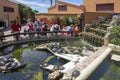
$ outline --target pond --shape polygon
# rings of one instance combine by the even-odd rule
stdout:
[[[50,71],[45,70],[40,67],[40,64],[43,64],[46,59],[48,59],[49,60],[48,63],[51,64],[58,65],[62,65],[66,63],[67,61],[62,59],[58,59],[48,51],[46,50],[40,50],[38,51],[34,49],[36,45],[34,45],[35,43],[30,44],[32,45],[27,44],[23,44],[19,45],[9,46],[5,48],[0,50],[1,51],[0,55],[5,55],[11,53],[13,53],[14,57],[18,59],[21,62],[27,63],[27,65],[25,67],[12,72],[6,73],[0,73],[0,80],[49,80],[47,79],[48,77],[48,73],[49,75]],[[74,46],[81,47],[85,44],[81,43],[81,42],[80,38],[79,40],[69,41],[65,41],[60,44],[63,46]],[[50,60],[48,58],[50,57]],[[59,80],[58,78],[57,80]]]
[[[120,53],[116,52],[111,52],[111,54],[99,65],[95,71],[91,74],[87,80],[120,80],[120,62],[116,62],[111,60],[112,53],[113,54],[119,54],[120,56]]]
[[[40,64],[43,64],[46,59],[53,54],[49,53],[51,52],[45,50],[41,51],[37,51],[32,48],[27,48],[29,47],[25,48],[22,48],[20,47],[22,46],[17,46],[17,47],[15,46],[11,46],[3,50],[5,54],[13,52],[13,53],[15,57],[16,58],[21,62],[27,63],[27,64],[24,68],[20,69],[17,70],[12,72],[6,73],[0,73],[0,80],[47,80],[47,76],[49,73],[49,71],[45,70],[41,68],[40,69]],[[54,64],[57,65],[63,65],[64,63],[65,62],[61,60],[57,60],[57,59],[54,55],[53,57],[48,63]],[[19,54],[16,55],[14,52],[18,52]],[[19,53],[19,49],[20,50],[22,49],[22,52]],[[21,48],[17,48],[19,47]]]

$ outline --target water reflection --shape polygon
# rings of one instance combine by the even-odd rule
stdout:
[[[87,80],[120,80],[120,67],[119,62],[112,61],[111,58],[112,54],[119,54],[120,56],[120,53],[116,52],[111,52],[111,54],[100,64],[97,68],[90,76]]]
[[[39,65],[43,63],[45,59],[52,55],[50,52],[46,51],[37,51],[30,48],[23,48],[22,53],[15,56],[18,56],[15,58],[19,58],[19,61],[22,62],[27,63],[27,65],[22,69],[20,69],[16,71],[4,74],[5,73],[0,73],[0,80],[33,80],[38,79],[36,80],[42,80],[42,78],[44,78],[43,80],[47,80],[47,78],[49,71],[47,71],[41,68],[40,67]],[[53,58],[51,62],[50,60],[50,63],[55,64],[63,64],[63,63],[59,61],[55,58]],[[17,51],[18,47],[18,45],[16,48]],[[14,51],[14,49],[12,48],[13,50],[11,51]],[[8,47],[7,49],[9,49]],[[8,52],[9,54],[9,51]],[[39,79],[38,78],[39,76]]]

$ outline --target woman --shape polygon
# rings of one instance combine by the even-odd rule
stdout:
[[[32,19],[28,19],[28,23],[27,23],[26,27],[28,30],[28,32],[34,32],[35,31],[34,24],[31,20]],[[32,38],[34,37],[34,34],[30,34],[29,37]]]
[[[34,23],[30,20],[32,19],[28,19],[28,22],[26,26],[27,27],[29,32],[31,32],[35,30],[34,25]]]

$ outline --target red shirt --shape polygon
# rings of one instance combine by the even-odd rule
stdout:
[[[33,30],[34,32],[34,26],[32,22],[29,22],[28,24],[29,30]]]
[[[12,24],[11,27],[13,31],[14,32],[19,31],[19,30],[21,26],[17,24]]]

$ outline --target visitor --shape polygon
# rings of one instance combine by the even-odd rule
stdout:
[[[53,22],[50,28],[50,32],[56,31],[55,30],[55,24]],[[56,34],[52,33],[49,35],[53,36]]]
[[[56,31],[60,31],[61,30],[60,25],[56,24],[55,23],[54,30]]]
[[[19,33],[21,29],[21,25],[15,20],[13,21],[11,21],[11,32],[15,34],[14,36],[16,39],[17,41],[19,38],[19,34],[17,33]]]
[[[74,36],[78,36],[79,32],[80,34],[80,29],[78,25],[76,24],[74,28]]]
[[[55,31],[55,24],[53,24],[55,23],[51,24],[50,32],[51,30],[51,32]]]
[[[36,33],[37,31],[41,31],[42,24],[41,24],[40,20],[36,18],[34,24]]]
[[[0,26],[0,37],[1,43],[5,38],[1,36],[4,36],[4,33],[2,28]]]
[[[66,26],[62,26],[62,36],[66,36],[67,35],[66,30]]]
[[[44,37],[46,37],[47,33],[46,33],[48,26],[46,23],[47,22],[43,22],[41,30],[41,32],[43,32],[41,35]]]
[[[60,31],[61,30],[60,25],[56,24],[54,26],[54,31]],[[57,32],[54,33],[57,35]]]
[[[71,25],[66,27],[66,31],[68,31],[67,34],[67,36],[71,36],[71,31],[73,31],[73,25],[71,23]]]
[[[21,25],[15,20],[13,21],[11,21],[11,32],[14,33],[18,33],[21,29]]]
[[[41,23],[40,19],[38,19],[36,18],[34,23],[35,29],[36,32],[40,32],[42,27],[42,23]],[[41,33],[37,33],[38,38],[40,35],[39,34]]]
[[[32,19],[28,19],[28,22],[26,26],[26,30],[29,32],[34,32],[35,31],[34,24],[31,20]],[[32,33],[28,35],[30,36],[28,37],[33,38],[34,36],[34,34]]]
[[[28,19],[28,24],[27,22],[26,28],[27,28],[29,32],[31,32],[35,31],[34,24],[31,20],[32,19]]]

